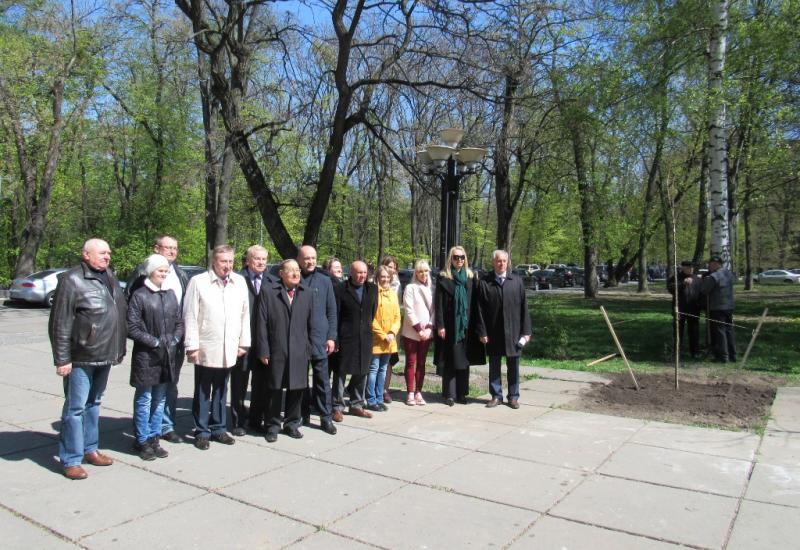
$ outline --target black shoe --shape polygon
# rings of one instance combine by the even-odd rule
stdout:
[[[373,404],[371,405],[367,405],[367,409],[371,411],[377,412],[381,412],[385,409],[381,408],[380,404]]]
[[[194,442],[194,445],[197,449],[202,450],[208,450],[209,448],[209,438],[205,437],[197,437]]]
[[[468,402],[466,397],[462,397],[464,398],[460,398],[456,399],[456,403],[464,405],[466,405]]]
[[[235,427],[231,432],[232,436],[240,437],[246,435],[246,431],[245,428],[241,427]]]
[[[303,417],[302,421],[302,425],[306,427],[310,427],[311,425],[311,420],[310,416],[308,417]]]
[[[498,406],[502,402],[500,399],[496,398],[492,398],[486,405],[487,408],[493,408]]]
[[[166,441],[175,444],[180,443],[183,441],[180,435],[179,435],[173,430],[161,435],[160,440]]]
[[[321,430],[331,435],[335,435],[337,433],[337,429],[335,425],[330,421],[322,421],[320,427]]]
[[[453,407],[455,403],[454,399],[452,398],[448,398],[445,400],[445,404],[449,407]]]
[[[389,410],[389,408],[383,403],[381,403],[377,405],[381,408],[379,409],[384,412]]]
[[[156,458],[166,458],[169,453],[159,445],[159,440],[158,436],[153,438],[147,440],[147,441],[154,453]]]
[[[283,433],[288,436],[295,439],[299,439],[303,437],[303,435],[298,429],[289,427],[284,427],[282,431],[282,433]]]
[[[268,443],[272,443],[276,442],[278,438],[277,433],[271,432],[267,432],[266,436],[265,434],[265,439]]]
[[[222,432],[217,434],[212,434],[210,438],[212,442],[213,441],[227,445],[233,445],[236,441],[226,432]]]
[[[253,432],[265,434],[265,430],[263,426],[263,425],[253,423],[249,423],[251,424],[248,424],[248,429]]]
[[[147,461],[151,461],[155,460],[156,456],[155,452],[150,443],[152,440],[147,440],[143,443],[139,443],[138,441],[134,441],[133,448],[138,454],[141,459]]]

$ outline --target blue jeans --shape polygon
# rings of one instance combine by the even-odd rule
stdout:
[[[177,408],[178,388],[176,382],[168,382],[166,390],[166,399],[163,411],[162,424],[160,434],[163,435],[175,430],[175,425]]]
[[[194,376],[195,389],[192,408],[195,424],[195,436],[208,438],[212,435],[220,435],[226,433],[227,429],[226,419],[227,387],[230,374],[232,368],[218,368],[195,365]]]
[[[141,444],[147,440],[161,435],[163,413],[169,382],[151,386],[137,386],[135,390],[133,403],[134,407],[134,423],[136,430],[136,434],[137,442]]]
[[[501,362],[502,356],[489,356],[489,371],[490,393],[492,397],[502,401],[503,397],[502,391],[501,370]],[[519,372],[520,356],[506,358],[508,389],[508,400],[519,399]]]
[[[383,404],[383,392],[387,367],[392,354],[380,354],[378,355],[373,355],[369,368],[369,374],[367,380],[367,405]]]
[[[60,462],[64,468],[81,464],[85,454],[98,450],[99,434],[99,416],[100,406],[106,387],[111,365],[97,366],[84,366],[73,364],[71,373],[63,379],[65,400],[62,412],[59,451]]]

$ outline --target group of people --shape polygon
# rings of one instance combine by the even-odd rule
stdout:
[[[399,340],[405,351],[406,406],[424,406],[425,362],[431,343],[435,344],[434,362],[442,379],[442,398],[448,406],[467,403],[470,365],[489,363],[491,400],[485,406],[495,407],[502,403],[501,360],[506,357],[508,386],[507,405],[519,408],[519,357],[532,332],[522,279],[509,270],[508,253],[499,249],[493,253],[493,271],[481,279],[470,269],[465,249],[453,246],[438,280],[433,282],[428,262],[417,260],[411,282],[402,290],[397,274],[397,259],[385,257],[370,281],[367,264],[354,260],[344,281],[341,262],[332,258],[319,270],[315,248],[302,245],[296,258],[282,261],[276,275],[267,271],[267,250],[257,244],[247,249],[242,271],[234,272],[235,250],[227,245],[215,247],[208,271],[189,279],[176,263],[178,244],[175,238],[164,234],[155,241],[154,252],[137,268],[124,293],[109,266],[112,251],[105,241],[91,238],[83,246],[81,264],[62,274],[51,312],[49,330],[57,374],[63,378],[65,401],[62,413],[59,455],[65,477],[80,480],[88,476],[82,465],[109,466],[114,460],[98,451],[99,409],[112,365],[124,360],[127,337],[133,341],[130,382],[134,389],[133,410],[134,449],[144,461],[169,456],[161,441],[182,442],[175,425],[179,378],[184,358],[194,365],[194,446],[205,451],[212,442],[231,445],[250,430],[263,434],[268,442],[275,442],[280,434],[301,439],[301,426],[310,426],[312,410],[319,416],[319,429],[334,436],[345,412],[365,419],[388,408],[392,364],[396,364]],[[231,430],[228,434],[227,403],[230,384]],[[249,408],[245,401],[250,386]]]
[[[734,275],[724,266],[721,256],[712,256],[708,263],[708,273],[702,278],[694,272],[694,264],[690,261],[683,261],[676,278],[671,276],[668,281],[668,289],[673,297],[673,308],[677,299],[678,325],[676,335],[679,342],[683,342],[683,334],[688,332],[689,352],[693,360],[702,358],[701,350],[699,322],[701,313],[706,310],[709,336],[709,348],[716,363],[736,362],[736,354],[733,324],[734,297],[733,293]]]

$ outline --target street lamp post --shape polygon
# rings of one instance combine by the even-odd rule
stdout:
[[[416,153],[425,173],[439,180],[441,192],[440,219],[439,267],[444,270],[449,249],[460,242],[460,183],[466,176],[476,173],[477,168],[487,151],[483,148],[469,147],[459,148],[458,146],[464,133],[461,129],[450,128],[440,131],[441,145],[430,144]]]

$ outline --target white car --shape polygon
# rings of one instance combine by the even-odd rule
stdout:
[[[18,300],[46,305],[51,308],[56,287],[58,283],[58,276],[68,268],[57,268],[37,272],[23,278],[14,279],[11,286],[9,296],[10,300]]]
[[[757,275],[757,282],[765,284],[770,283],[800,283],[800,273],[796,273],[786,270],[768,270]]]

